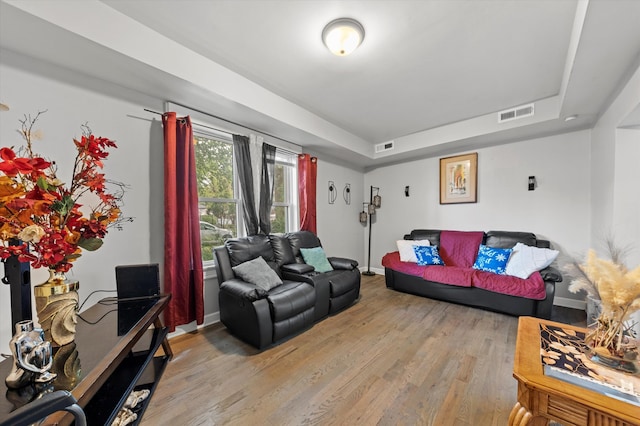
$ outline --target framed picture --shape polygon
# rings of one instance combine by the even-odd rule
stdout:
[[[470,154],[448,157],[440,159],[440,204],[471,203],[477,202],[477,153],[470,153]]]

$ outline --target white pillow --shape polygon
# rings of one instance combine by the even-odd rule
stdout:
[[[515,276],[522,279],[527,279],[533,272],[542,270],[550,265],[559,255],[559,251],[545,248],[532,247],[518,242],[514,247],[510,258],[507,264],[505,271],[507,275]]]
[[[397,246],[400,256],[400,260],[404,262],[410,262],[417,263],[417,258],[412,246],[430,246],[429,240],[397,240]]]

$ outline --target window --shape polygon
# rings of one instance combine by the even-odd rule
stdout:
[[[245,234],[236,171],[233,156],[233,144],[231,138],[225,134],[207,133],[194,130],[194,137],[199,204],[201,242],[203,262],[210,262],[214,259],[213,248],[223,244],[226,239]],[[276,149],[276,162],[274,170],[274,196],[270,219],[273,233],[282,233],[297,229],[298,223],[297,194],[297,155],[281,149]]]
[[[298,219],[297,204],[297,177],[296,155],[282,150],[276,149],[276,162],[274,170],[274,195],[270,218],[272,233],[281,233],[291,231],[297,228]]]
[[[200,231],[203,261],[213,261],[213,248],[222,244],[226,238],[230,238],[238,235],[238,205],[233,158],[233,147],[230,139],[212,135],[200,133],[194,135],[196,163],[196,172],[199,201]]]

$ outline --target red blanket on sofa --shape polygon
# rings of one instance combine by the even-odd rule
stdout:
[[[544,299],[546,295],[545,284],[539,272],[534,272],[527,280],[507,275],[500,275],[471,268],[473,261],[469,267],[453,266],[423,266],[410,262],[401,262],[399,252],[392,252],[385,255],[382,260],[382,266],[410,275],[418,276],[428,281],[467,287],[471,286],[498,293],[538,300]],[[424,285],[430,285],[426,281]],[[446,261],[443,256],[446,265]]]

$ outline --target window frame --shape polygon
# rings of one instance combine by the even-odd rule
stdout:
[[[297,175],[297,153],[275,145],[276,149],[276,165],[282,165],[284,170],[285,202],[273,202],[272,207],[285,207],[287,213],[285,217],[285,232],[290,232],[299,226]],[[243,214],[243,203],[236,164],[236,153],[233,147],[233,139],[230,133],[216,131],[207,126],[193,123],[193,135],[194,139],[198,137],[212,139],[220,142],[229,143],[232,147],[233,198],[201,197],[198,193],[198,202],[229,203],[235,203],[236,219],[236,236],[241,237],[246,236],[246,229]],[[203,268],[211,270],[216,266],[215,257],[211,260],[203,260]]]

